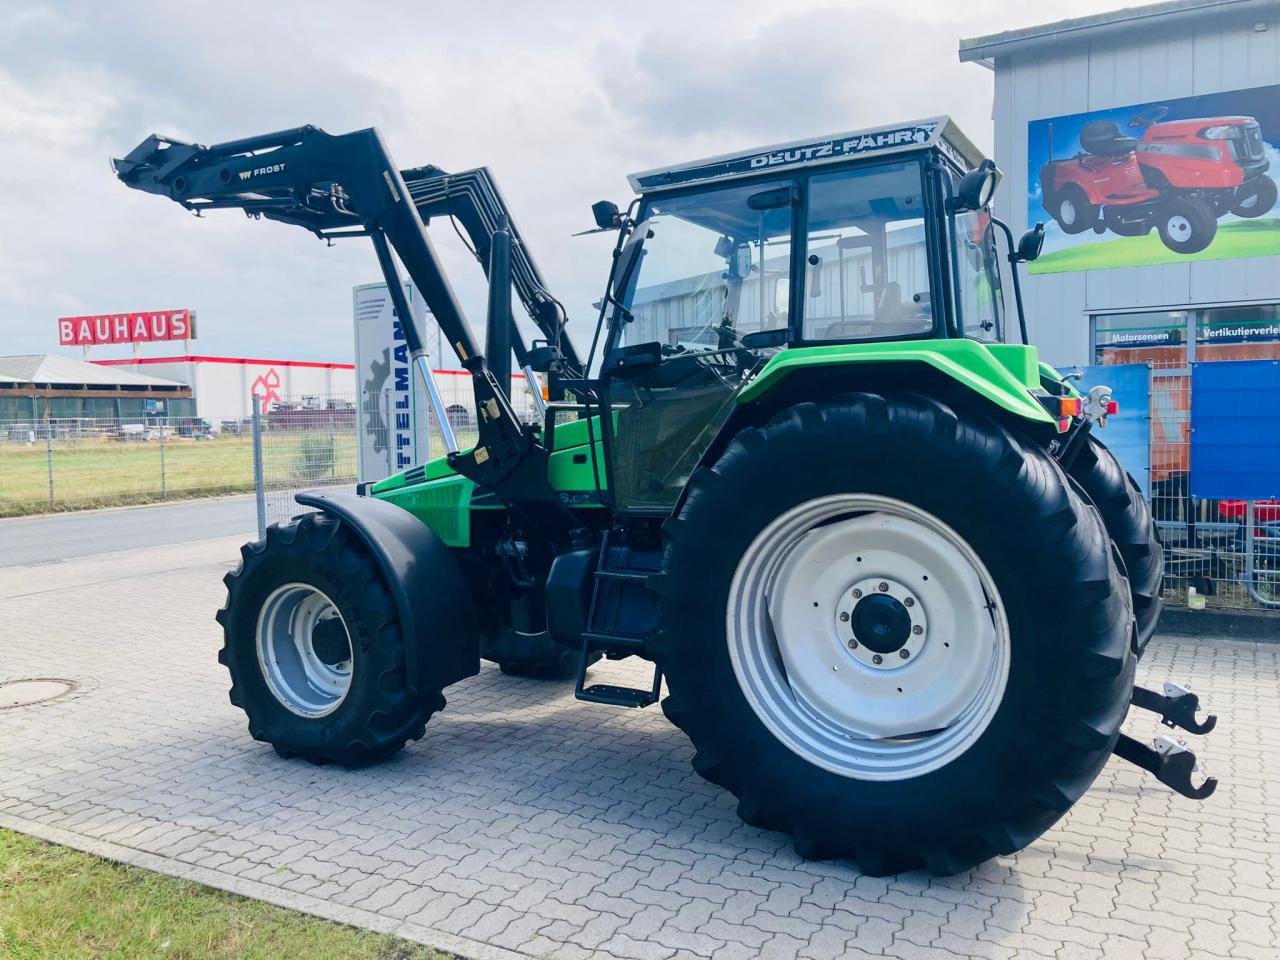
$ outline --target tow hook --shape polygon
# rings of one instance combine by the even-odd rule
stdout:
[[[1116,755],[1155,775],[1158,780],[1185,797],[1196,800],[1203,800],[1213,794],[1218,784],[1217,778],[1208,778],[1198,787],[1191,784],[1191,773],[1197,769],[1196,755],[1184,743],[1164,734],[1156,738],[1153,746],[1148,746],[1125,734],[1120,734],[1113,751]]]
[[[1134,687],[1131,705],[1159,714],[1163,724],[1171,728],[1179,728],[1196,735],[1204,735],[1213,730],[1217,721],[1216,715],[1210,715],[1202,722],[1196,720],[1199,704],[1198,697],[1185,685],[1166,681],[1163,686],[1163,694],[1138,686]]]

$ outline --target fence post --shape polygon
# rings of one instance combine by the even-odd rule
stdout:
[[[161,500],[167,500],[167,483],[166,466],[165,443],[165,435],[167,431],[167,417],[161,418],[160,433],[160,460]]]
[[[46,421],[46,451],[48,486],[48,494],[49,502],[51,509],[55,504],[55,488],[53,462],[52,437],[52,426],[50,421]]]
[[[261,398],[256,395],[252,395],[252,440],[253,468],[257,518],[258,540],[265,540],[266,528],[266,513],[262,445]]]

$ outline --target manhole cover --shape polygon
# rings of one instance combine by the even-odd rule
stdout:
[[[0,683],[0,710],[43,703],[73,692],[78,686],[74,681],[54,678],[31,678]]]

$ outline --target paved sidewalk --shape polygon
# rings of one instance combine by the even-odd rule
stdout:
[[[239,538],[135,551],[37,567],[0,569],[0,678],[65,677],[83,684],[75,695],[49,704],[0,712],[0,823],[162,871],[413,938],[475,958],[543,957],[654,960],[705,958],[947,958],[1214,957],[1277,959],[1280,915],[1280,645],[1156,638],[1140,672],[1147,679],[1187,678],[1223,718],[1200,752],[1223,786],[1199,806],[1116,760],[1065,820],[1029,849],[956,878],[866,878],[844,864],[804,863],[780,836],[741,825],[728,795],[692,774],[688,742],[656,710],[630,711],[576,702],[566,684],[511,679],[490,668],[450,692],[448,709],[430,723],[427,736],[385,766],[354,773],[285,761],[248,737],[242,715],[226,702],[226,676],[214,659],[221,637],[211,615],[224,599],[220,578]],[[1159,729],[1150,715],[1135,714],[1126,726],[1144,739]]]

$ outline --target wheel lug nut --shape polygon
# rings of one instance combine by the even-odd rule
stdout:
[[[917,624],[912,626],[912,633],[915,635],[919,635],[923,633],[923,627]]]
[[[877,654],[872,657],[874,664],[881,664],[883,660],[882,655]]]
[[[910,652],[907,648],[902,648],[899,652],[900,657],[904,660],[910,658]]]
[[[859,645],[857,639],[850,639],[848,643],[849,650],[856,649]]]
[[[840,612],[839,618],[841,622],[847,622],[850,620],[850,616],[848,612]]]
[[[885,582],[879,582],[878,589],[882,592],[887,592],[890,586]]]
[[[906,607],[911,607],[915,605],[915,600],[910,597],[906,597],[903,602]]]
[[[852,591],[852,595],[854,599],[861,598],[863,594],[861,589],[856,588]]]

